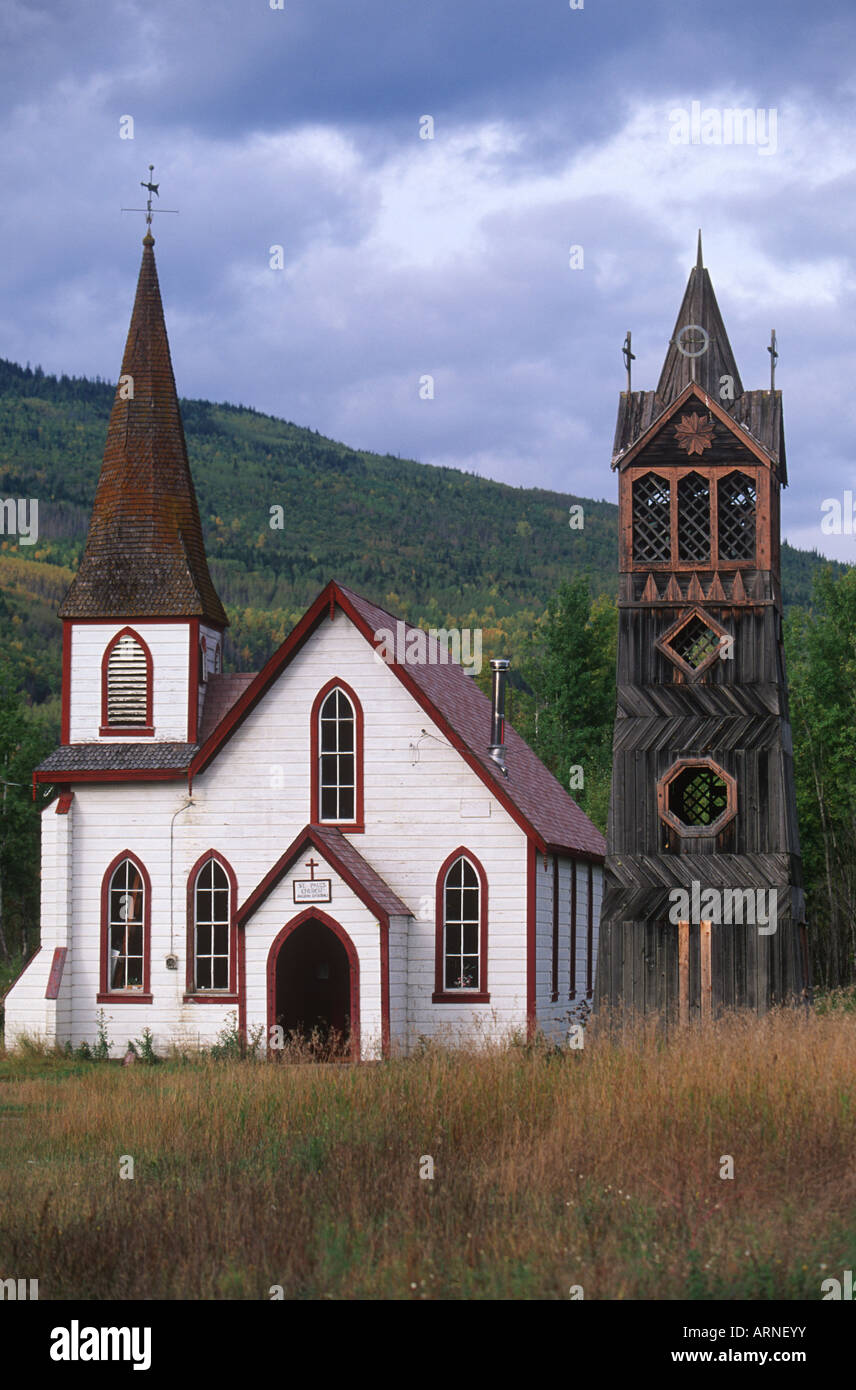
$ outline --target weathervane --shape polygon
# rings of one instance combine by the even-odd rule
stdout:
[[[775,329],[771,329],[771,342],[767,349],[771,356],[771,381],[770,390],[772,395],[775,390],[775,373],[776,365],[779,355],[776,344],[776,334]]]
[[[139,208],[121,208],[122,212],[145,212],[147,229],[151,227],[152,219],[155,212],[166,212],[178,214],[179,210],[162,208],[152,209],[152,194],[159,196],[159,185],[152,181],[154,165],[149,164],[149,181],[141,181],[141,186],[145,188],[148,192],[147,205],[145,209]]]
[[[622,350],[627,372],[627,390],[628,396],[631,392],[631,362],[636,359],[636,355],[631,352],[631,333],[628,329]]]

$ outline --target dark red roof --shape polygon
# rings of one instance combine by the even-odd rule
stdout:
[[[449,660],[447,664],[404,664],[408,676],[424,697],[454,730],[478,764],[482,775],[497,791],[509,797],[544,844],[586,852],[595,856],[605,854],[605,840],[599,831],[513,727],[505,721],[507,779],[489,754],[492,703],[462,668]],[[373,633],[385,628],[397,635],[396,618],[343,586],[335,586],[347,597]],[[401,671],[405,653],[396,646],[394,670]],[[428,638],[434,657],[442,656],[439,643]],[[411,625],[403,624],[404,635]]]
[[[205,742],[255,678],[256,673],[221,673],[209,676],[206,683],[199,739],[200,746]]]
[[[229,623],[209,574],[195,493],[189,467],[153,251],[154,239],[147,232],[131,322],[122,363],[122,380],[117,387],[85,551],[78,570],[58,614],[64,618],[131,618],[196,615],[222,627]],[[126,399],[128,378],[133,384],[133,396]]]

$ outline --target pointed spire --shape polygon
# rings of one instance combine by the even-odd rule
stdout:
[[[696,263],[690,272],[688,283],[675,325],[656,392],[662,407],[668,406],[693,379],[713,398],[726,408],[743,393],[742,383],[717,303],[710,277],[703,264],[701,229],[699,228]],[[731,377],[731,389],[721,396],[722,377]],[[686,332],[691,326],[703,330],[703,334]],[[705,333],[708,339],[703,351],[698,351],[703,346]],[[686,349],[699,355],[689,356]]]
[[[112,408],[102,466],[84,554],[76,576],[59,611],[61,617],[140,618],[166,616],[197,616],[223,626],[228,622],[208,570],[196,498],[189,467],[158,282],[151,231],[147,228],[134,306],[122,364],[121,376]]]

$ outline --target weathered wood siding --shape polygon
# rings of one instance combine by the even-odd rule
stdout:
[[[598,947],[598,927],[603,888],[603,866],[558,856],[558,878],[554,871],[554,857],[548,857],[546,865],[540,853],[536,860],[536,960],[536,1019],[539,1030],[557,1043],[566,1041],[570,1024],[585,1017],[592,1004]],[[553,990],[554,928],[554,885],[558,882],[558,954],[557,991]],[[572,906],[575,912],[576,931],[571,932]],[[591,928],[589,924],[589,887],[591,883]]]

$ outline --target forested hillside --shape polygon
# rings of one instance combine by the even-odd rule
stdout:
[[[570,765],[585,767],[585,784],[572,784],[573,795],[603,829],[607,810],[614,693],[615,594],[617,587],[617,506],[535,488],[513,487],[461,472],[349,448],[308,429],[241,407],[186,399],[181,406],[212,576],[232,622],[226,649],[226,669],[258,670],[329,578],[335,578],[414,624],[482,629],[484,666],[491,655],[510,655],[514,663],[509,716],[566,786]],[[31,767],[58,738],[61,645],[56,610],[81,557],[115,388],[105,381],[52,376],[0,360],[0,499],[36,498],[39,504],[38,541],[26,546],[14,535],[0,535],[0,776],[9,784],[0,819],[0,964],[6,936],[11,952],[35,943],[37,923],[37,815],[27,789]],[[821,609],[829,613],[847,568],[785,545],[782,551],[783,588],[795,644],[803,741],[796,749],[801,815],[807,828],[806,859],[815,877],[808,894],[834,935],[827,974],[843,978],[853,969],[853,936],[842,877],[830,867],[855,844],[850,783],[821,743],[804,759],[820,715],[809,699],[819,662],[831,669],[830,646],[814,638],[813,585],[822,574]],[[593,489],[616,495],[607,442],[590,471]],[[582,502],[583,529],[569,526],[569,508]],[[844,686],[836,695],[839,715],[848,701]],[[822,771],[826,804],[817,809]]]

